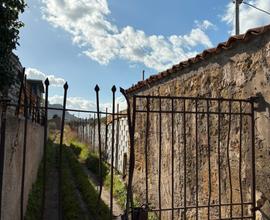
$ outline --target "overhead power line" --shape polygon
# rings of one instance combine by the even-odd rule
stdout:
[[[265,13],[269,15],[270,15],[270,12],[267,11],[257,7],[251,4],[244,1],[242,3],[247,5],[253,8]]]

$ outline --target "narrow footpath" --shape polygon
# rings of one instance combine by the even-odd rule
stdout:
[[[95,189],[99,190],[99,182],[97,177],[83,165],[83,168],[89,179],[91,183],[95,188]],[[103,186],[102,191],[101,198],[108,207],[110,207],[110,192],[104,187]],[[117,202],[113,197],[113,214],[116,218],[117,217],[124,213],[124,212],[120,206],[119,206]]]

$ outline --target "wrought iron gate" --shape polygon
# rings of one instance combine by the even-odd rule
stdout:
[[[109,219],[114,219],[113,212],[113,188],[115,165],[117,160],[115,155],[118,150],[119,137],[115,136],[114,132],[118,130],[115,122],[122,116],[127,116],[130,139],[127,193],[125,219],[216,219],[255,219],[256,202],[255,197],[255,157],[254,100],[192,97],[145,96],[141,95],[128,96],[122,88],[121,91],[126,98],[128,106],[127,113],[120,113],[115,111],[115,97],[116,87],[112,86],[112,112],[104,112],[100,111],[99,94],[99,87],[95,86],[97,110],[93,111],[70,109],[66,108],[68,85],[64,84],[64,91],[63,108],[53,108],[48,106],[48,99],[49,81],[46,79],[45,107],[30,104],[31,100],[24,91],[24,100],[19,99],[19,104],[8,103],[3,99],[4,107],[1,116],[1,147],[0,158],[4,158],[5,117],[7,105],[17,108],[17,114],[23,111],[26,118],[44,125],[44,154],[46,159],[47,137],[47,126],[48,110],[57,110],[62,113],[60,139],[58,180],[59,194],[59,219],[62,219],[62,197],[61,193],[62,173],[62,152],[66,111],[96,114],[97,118],[93,120],[94,124],[93,139],[90,138],[92,147],[96,145],[99,157],[99,195],[96,203],[98,211],[103,184],[102,177],[102,163],[101,118],[111,117],[111,152],[109,160],[110,168],[110,207]],[[25,168],[24,164],[22,168],[21,199],[21,219],[23,219]],[[81,119],[79,124],[74,124],[77,129],[82,129],[82,140],[86,139],[84,130],[88,122]],[[44,209],[46,178],[44,178],[42,205],[41,213]],[[107,124],[106,122],[105,137],[105,149],[108,144]],[[46,177],[46,164],[44,161],[43,176]],[[4,178],[1,172],[0,185]],[[23,152],[27,151],[25,142]],[[24,121],[27,128],[28,119]],[[3,160],[0,167],[3,171]],[[25,155],[22,160],[25,165]],[[24,142],[27,134],[26,128]]]
[[[132,213],[132,219],[246,219],[255,219],[255,157],[254,100],[193,97],[176,97],[135,95],[129,98],[125,94],[128,104],[128,114],[130,129],[130,163],[127,205],[127,213]],[[134,200],[138,200],[142,207],[134,207]]]

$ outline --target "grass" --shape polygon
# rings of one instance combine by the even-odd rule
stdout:
[[[62,169],[62,185],[63,207],[63,211],[64,219],[69,220],[85,220],[87,219],[83,212],[82,208],[78,200],[78,196],[76,193],[76,186],[73,180],[73,177],[66,157],[63,158]]]
[[[42,207],[42,203],[43,183],[43,168],[44,158],[43,158],[39,166],[36,182],[32,185],[32,189],[29,195],[27,208],[25,216],[25,220],[31,220],[42,219],[42,213],[41,211]],[[47,150],[47,155],[46,159],[47,163],[47,174],[52,168],[53,165],[54,167],[54,162],[53,158],[54,152],[52,145],[53,145],[51,141],[48,141]]]
[[[80,142],[72,140],[70,146],[71,148],[78,159],[80,162],[84,161],[87,167],[91,172],[97,176],[99,176],[99,159],[98,155],[89,151],[87,145],[81,144]],[[125,185],[121,179],[121,175],[114,174],[113,193],[114,196],[117,202],[123,210],[125,207],[127,190]],[[110,169],[109,165],[102,161],[101,165],[102,167],[102,176],[104,183],[104,187],[108,190],[110,190]]]
[[[100,220],[104,220],[109,219],[109,209],[106,204],[102,201],[100,203],[99,207],[99,211],[97,214],[97,209],[96,204],[98,200],[98,193],[95,189],[93,185],[91,184],[87,175],[84,171],[82,167],[82,166],[73,153],[70,149],[66,148],[64,152],[67,159],[73,175],[78,187],[79,191],[80,191],[84,201],[88,208],[89,214],[95,218],[93,219]]]
[[[64,157],[63,162],[62,173],[63,183],[62,187],[63,203],[63,214],[66,220],[85,219],[76,195],[76,187],[71,180],[72,180],[72,176],[69,167]],[[37,178],[35,182],[32,187],[29,197],[27,208],[25,216],[25,220],[33,220],[42,219],[42,204],[43,182],[43,159],[41,163],[40,162]],[[48,141],[47,150],[47,155],[46,159],[47,163],[47,176],[52,169],[56,167],[56,162],[55,157],[58,150],[58,146],[53,144],[52,141]]]

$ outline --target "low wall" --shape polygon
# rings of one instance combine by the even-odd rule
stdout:
[[[24,119],[20,119],[14,116],[8,115],[7,118],[6,128],[5,145],[5,158],[3,179],[2,208],[2,213],[1,220],[15,220],[20,219],[20,208],[21,190],[22,170],[23,154],[24,132]],[[43,153],[43,128],[41,125],[28,121],[26,155],[25,179],[24,198],[24,214],[27,207],[28,195],[31,190],[32,185],[36,179],[38,169]]]

